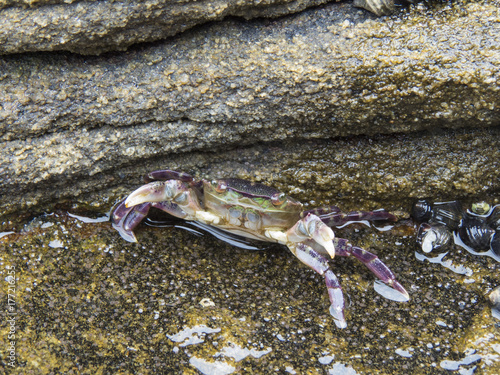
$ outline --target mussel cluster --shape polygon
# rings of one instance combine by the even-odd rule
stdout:
[[[417,242],[425,253],[441,248],[445,248],[453,239],[453,232],[457,235],[463,243],[478,252],[492,250],[495,254],[500,255],[500,204],[492,207],[486,202],[481,202],[473,204],[470,209],[464,210],[460,202],[456,201],[432,203],[426,200],[419,200],[413,206],[411,215],[420,224],[417,235]]]

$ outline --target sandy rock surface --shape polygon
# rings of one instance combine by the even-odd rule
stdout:
[[[6,0],[0,2],[0,54],[19,53],[31,51],[53,51],[62,50],[82,54],[99,54],[107,51],[124,50],[135,43],[148,42],[167,38],[197,25],[231,16],[249,19],[259,17],[277,17],[297,12],[309,7],[325,3],[328,0],[259,0],[255,1],[241,0],[196,1],[190,0],[151,0],[141,1],[133,0],[119,1],[107,0],[103,1],[53,0],[30,1],[20,0]]]

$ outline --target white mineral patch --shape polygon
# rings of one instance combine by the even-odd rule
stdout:
[[[407,350],[401,349],[397,349],[396,348],[395,353],[403,357],[408,358],[412,357],[412,354]]]
[[[8,235],[15,233],[16,232],[10,231],[6,232],[0,232],[0,238],[1,238]]]
[[[358,374],[352,367],[348,367],[344,364],[337,362],[336,362],[331,369],[328,370],[328,374],[331,375],[356,375]]]
[[[468,356],[467,356],[461,360],[457,361],[449,360],[444,360],[440,362],[440,367],[446,370],[455,371],[459,369],[461,365],[469,365],[477,361],[481,360],[481,355],[477,354],[473,354]]]
[[[280,334],[278,334],[277,336],[276,334],[276,338],[279,340],[283,342],[287,340]]]
[[[469,268],[462,265],[454,265],[451,260],[443,260],[447,253],[447,252],[438,255],[438,256],[431,258],[417,252],[414,253],[417,259],[422,261],[427,260],[431,263],[436,263],[440,264],[444,267],[449,269],[454,272],[458,274],[465,275],[470,277],[473,273],[473,270]]]
[[[60,248],[64,247],[64,245],[62,241],[58,239],[56,239],[49,242],[48,246],[52,248]]]
[[[327,356],[319,357],[318,360],[321,364],[326,365],[330,364],[333,360],[334,359],[334,355],[325,355]]]
[[[166,335],[171,341],[182,343],[178,346],[184,347],[185,346],[192,345],[204,342],[204,339],[207,334],[220,332],[222,330],[219,328],[211,328],[204,325],[199,325],[191,328],[186,328],[176,334],[172,335]]]
[[[190,359],[189,363],[204,375],[224,375],[233,373],[237,369],[225,362],[220,362],[218,361],[214,362],[210,362],[204,359],[198,358],[193,356]]]
[[[72,217],[85,223],[94,223],[105,222],[109,221],[109,216],[105,216],[96,218],[91,218],[74,214],[68,213],[68,216]]]
[[[254,349],[243,348],[235,344],[230,345],[232,346],[222,348],[218,355],[222,355],[233,358],[237,362],[241,361],[248,356],[251,356],[255,358],[259,358],[273,350],[270,348],[261,351]]]

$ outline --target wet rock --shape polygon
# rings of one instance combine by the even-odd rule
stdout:
[[[371,250],[390,266],[410,294],[409,302],[394,302],[376,293],[373,273],[352,258],[337,258],[331,261],[332,270],[337,273],[348,301],[347,329],[337,329],[328,311],[329,302],[322,277],[301,264],[287,249],[274,245],[255,251],[236,248],[208,236],[197,236],[182,230],[142,226],[138,232],[139,244],[126,243],[109,224],[56,212],[41,217],[0,238],[0,278],[7,297],[7,278],[15,289],[15,362],[9,373],[96,372],[115,373],[124,367],[131,371],[190,373],[203,368],[225,368],[227,373],[292,373],[347,373],[372,374],[374,369],[383,374],[419,373],[423,372],[446,373],[450,370],[471,371],[475,366],[484,374],[498,374],[500,336],[485,296],[500,283],[500,262],[452,250],[446,261],[468,268],[467,275],[456,273],[440,264],[420,260],[414,256],[414,238],[395,235],[392,231],[378,232],[367,228],[338,230],[337,234]],[[6,329],[0,337],[0,345],[7,349],[8,337]],[[7,367],[7,359],[2,357],[2,366]]]
[[[116,50],[124,50],[133,44],[164,39],[202,23],[220,20],[228,16],[242,17],[248,19],[259,17],[276,17],[300,11],[308,7],[325,3],[328,0],[267,0],[251,1],[243,0],[199,1],[153,0],[139,1],[135,0],[119,1],[106,0],[102,1],[46,0],[35,1],[17,0],[1,0],[0,5],[0,54],[36,51],[50,51],[63,50],[83,54],[96,54]]]
[[[498,170],[498,126],[500,119],[498,37],[499,27],[498,0],[478,4],[472,3],[431,12],[415,9],[403,18],[380,20],[347,4],[332,4],[278,20],[257,20],[250,23],[234,19],[188,31],[168,41],[138,47],[124,53],[89,57],[59,53],[13,55],[0,57],[0,144],[3,151],[0,160],[0,189],[2,213],[12,213],[64,199],[74,200],[94,191],[98,197],[113,197],[111,190],[119,186],[121,194],[139,183],[143,172],[167,167],[186,171],[202,177],[227,176],[261,179],[305,201],[403,205],[408,197],[451,195],[455,198],[499,191],[499,181],[486,172]],[[470,130],[449,130],[466,127]]]

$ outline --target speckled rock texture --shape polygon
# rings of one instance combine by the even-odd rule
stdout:
[[[121,1],[107,0],[103,1],[55,0],[28,1],[24,0],[0,0],[0,54],[19,53],[33,51],[50,51],[63,50],[83,54],[96,54],[116,50],[124,50],[132,44],[163,39],[203,23],[219,20],[229,16],[242,17],[248,19],[258,17],[277,17],[300,11],[308,7],[325,3],[329,0],[219,0],[215,1],[177,0],[129,0]]]
[[[374,252],[393,270],[410,295],[409,302],[395,302],[376,293],[373,274],[353,257],[337,257],[330,262],[332,270],[339,277],[347,303],[347,329],[337,329],[328,311],[329,302],[323,278],[302,264],[285,247],[265,244],[260,251],[237,248],[207,235],[198,236],[178,228],[155,228],[144,226],[137,230],[139,244],[125,242],[107,222],[55,212],[39,217],[9,234],[0,233],[0,297],[4,299],[4,314],[7,318],[7,292],[16,304],[10,312],[10,322],[0,325],[0,345],[5,353],[11,347],[15,353],[13,361],[4,354],[0,359],[0,365],[9,374],[140,374],[170,373],[177,374],[353,374],[365,375],[438,374],[469,374],[498,375],[500,368],[500,320],[493,317],[488,295],[500,284],[500,263],[490,257],[472,254],[457,246],[442,254],[419,254],[410,227],[402,223],[392,230],[381,232],[363,227],[348,226],[336,234]],[[7,339],[13,331],[15,338]]]
[[[264,182],[282,179],[280,187],[304,200],[320,199],[326,203],[363,202],[370,207],[382,201],[393,207],[402,207],[410,196],[466,197],[499,193],[498,167],[500,107],[499,0],[426,10],[418,8],[394,19],[379,19],[348,4],[332,4],[278,20],[258,20],[250,23],[233,19],[188,31],[165,42],[138,47],[126,52],[90,57],[60,53],[47,53],[3,56],[0,60],[0,175],[0,208],[5,215],[64,199],[74,200],[94,191],[97,197],[114,197],[111,190],[122,187],[121,193],[140,182],[140,175],[155,168],[176,168],[202,177],[229,176],[257,179],[262,172]]]

